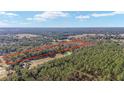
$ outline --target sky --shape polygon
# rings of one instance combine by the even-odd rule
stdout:
[[[1,11],[0,14],[0,27],[124,27],[124,11],[8,11],[10,12],[5,11]]]

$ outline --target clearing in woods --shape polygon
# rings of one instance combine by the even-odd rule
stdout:
[[[5,63],[4,58],[3,60],[2,56],[0,56],[0,80],[2,80],[7,77],[7,73],[6,69],[7,65]]]
[[[41,64],[44,64],[45,62],[52,61],[52,60],[64,57],[64,55],[62,54],[55,54],[57,55],[53,58],[49,57],[42,59],[34,60],[29,63],[31,63],[30,68],[31,69]]]

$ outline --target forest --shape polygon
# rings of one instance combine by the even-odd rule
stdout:
[[[28,67],[24,68],[22,68],[18,65],[14,66],[15,73],[8,75],[7,79],[5,80],[11,81],[9,80],[16,81],[102,81],[106,80],[104,81],[124,80],[124,54],[123,47],[120,45],[114,42],[105,42],[103,43],[98,43],[96,46],[84,47],[80,49],[73,52],[72,55],[67,56],[63,58],[53,60],[38,66],[33,69],[29,69]]]

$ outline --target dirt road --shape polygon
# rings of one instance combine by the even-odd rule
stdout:
[[[6,70],[7,64],[6,66],[5,61],[2,57],[1,55],[0,57],[0,80],[2,80],[7,77],[7,73],[8,73]]]
[[[0,63],[5,63],[5,61],[2,57],[4,56],[0,56]]]

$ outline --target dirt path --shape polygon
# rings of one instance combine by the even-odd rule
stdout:
[[[7,74],[5,61],[2,57],[1,55],[0,57],[0,80],[2,80],[7,77]]]
[[[52,60],[64,57],[64,55],[60,54],[55,54],[57,55],[53,58],[50,57],[42,59],[36,60],[34,60],[30,62],[31,64],[29,69],[31,69],[38,66],[39,65],[46,63],[44,62],[52,61]],[[0,70],[0,80],[2,80],[2,79],[7,77],[7,72],[5,68],[7,67],[5,63],[5,61],[2,57],[1,55],[0,58],[0,67],[1,65]]]
[[[31,69],[39,65],[49,61],[53,61],[52,60],[64,57],[65,56],[61,54],[57,54],[54,58],[50,58],[50,57],[42,59],[36,60],[34,60],[30,62],[31,64],[30,69]]]
[[[5,61],[2,57],[4,56],[0,56],[0,63],[5,63]]]
[[[0,80],[2,80],[6,78],[7,76],[7,72],[5,68],[1,67],[0,68]]]

